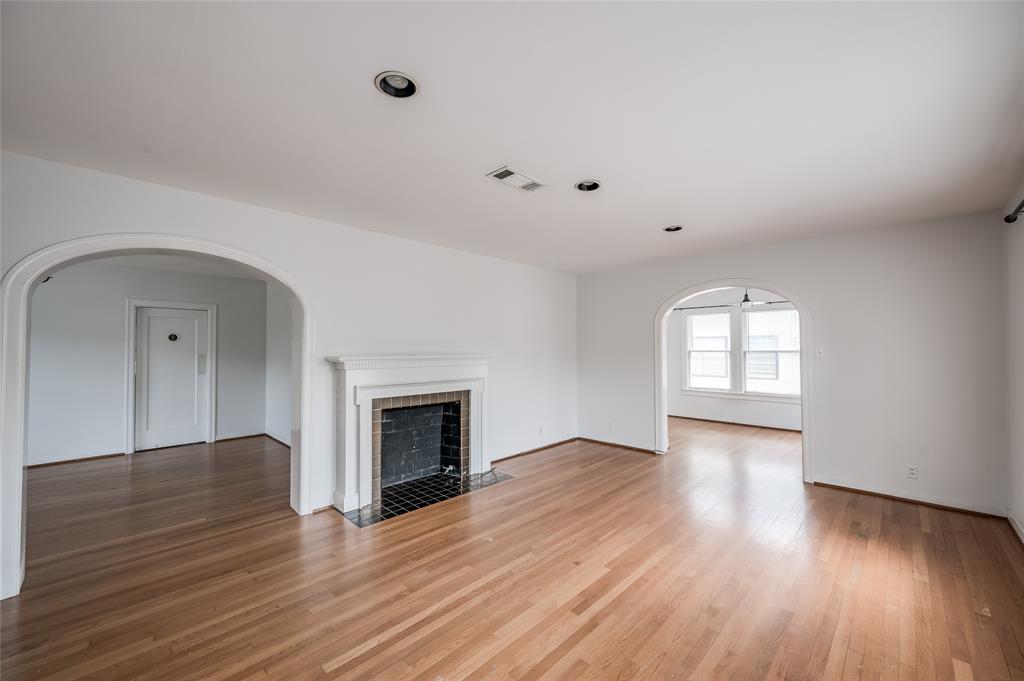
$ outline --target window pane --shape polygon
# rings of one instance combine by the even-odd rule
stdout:
[[[778,353],[749,353],[747,357],[746,382],[746,391],[754,393],[766,393],[786,395],[800,395],[800,355],[796,352],[780,352]],[[775,378],[769,377],[767,363],[755,365],[752,361],[752,356],[760,356],[767,354],[775,355]]]
[[[688,387],[698,389],[730,390],[730,317],[727,313],[699,314],[688,316],[688,346],[689,366]]]
[[[692,339],[691,348],[694,350],[728,350],[729,340],[728,336],[704,336],[700,337],[696,337]]]
[[[728,313],[716,313],[714,314],[701,314],[689,316],[690,339],[689,350],[730,350],[730,319]]]
[[[695,351],[691,353],[691,376],[698,377],[721,378],[728,378],[728,352],[717,352]]]
[[[778,335],[754,335],[748,334],[748,350],[752,351],[765,350],[778,350]]]
[[[690,353],[689,372],[689,388],[703,389],[726,390],[730,389],[729,361],[730,352],[712,351],[694,351]]]
[[[745,368],[747,392],[800,395],[799,315],[795,310],[766,310],[746,313],[746,355]]]
[[[799,318],[797,311],[788,309],[746,312],[747,342],[747,349],[751,351],[758,350],[782,350],[791,351],[800,349]]]
[[[749,352],[747,355],[747,376],[748,380],[754,379],[761,380],[777,380],[779,373],[779,364],[778,353],[772,352]]]

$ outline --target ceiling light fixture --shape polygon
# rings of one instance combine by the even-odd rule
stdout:
[[[576,189],[582,192],[590,192],[596,190],[601,186],[599,181],[594,179],[580,181],[574,185]]]
[[[406,74],[396,71],[386,71],[377,75],[375,79],[375,86],[383,93],[392,97],[399,98],[407,98],[413,96],[417,91],[417,87],[414,81]]]
[[[683,228],[682,225],[671,225],[663,228],[663,231],[671,233],[680,231]]]

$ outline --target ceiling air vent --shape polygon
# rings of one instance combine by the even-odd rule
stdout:
[[[545,184],[505,166],[486,174],[489,176],[509,186],[525,191],[533,191],[546,186]]]

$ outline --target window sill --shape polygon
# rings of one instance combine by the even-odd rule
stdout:
[[[761,393],[741,393],[725,391],[685,389],[680,389],[680,393],[685,396],[713,398],[722,398],[734,400],[755,401],[788,404],[800,404],[801,400],[800,396],[780,395]]]

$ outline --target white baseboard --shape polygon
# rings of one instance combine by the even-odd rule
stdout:
[[[265,433],[261,431],[257,432],[218,433],[216,437],[215,442],[240,439],[265,435]]]
[[[492,465],[499,462],[520,457],[526,455],[536,453],[548,449],[563,445],[570,444],[578,440],[578,437],[574,436],[568,438],[556,440],[542,445],[518,452],[502,455],[496,458],[492,458],[490,462]]]
[[[18,595],[25,577],[24,559],[20,568],[20,573],[16,578],[11,580],[0,578],[0,582],[3,586],[0,592],[0,600],[4,600]]]
[[[265,431],[263,434],[278,442],[278,443],[282,445],[290,448],[291,446],[290,437],[291,439],[291,433],[290,431],[286,434],[279,435],[273,432]]]
[[[898,498],[913,502],[925,503],[1000,517],[1007,518],[1007,509],[994,507],[984,503],[978,503],[971,501],[888,486],[868,485],[824,476],[816,475],[814,481],[828,485],[847,488],[852,490]]]
[[[1017,535],[1018,539],[1024,544],[1024,529],[1018,521],[1011,515],[1012,516],[1007,516],[1011,526]]]

